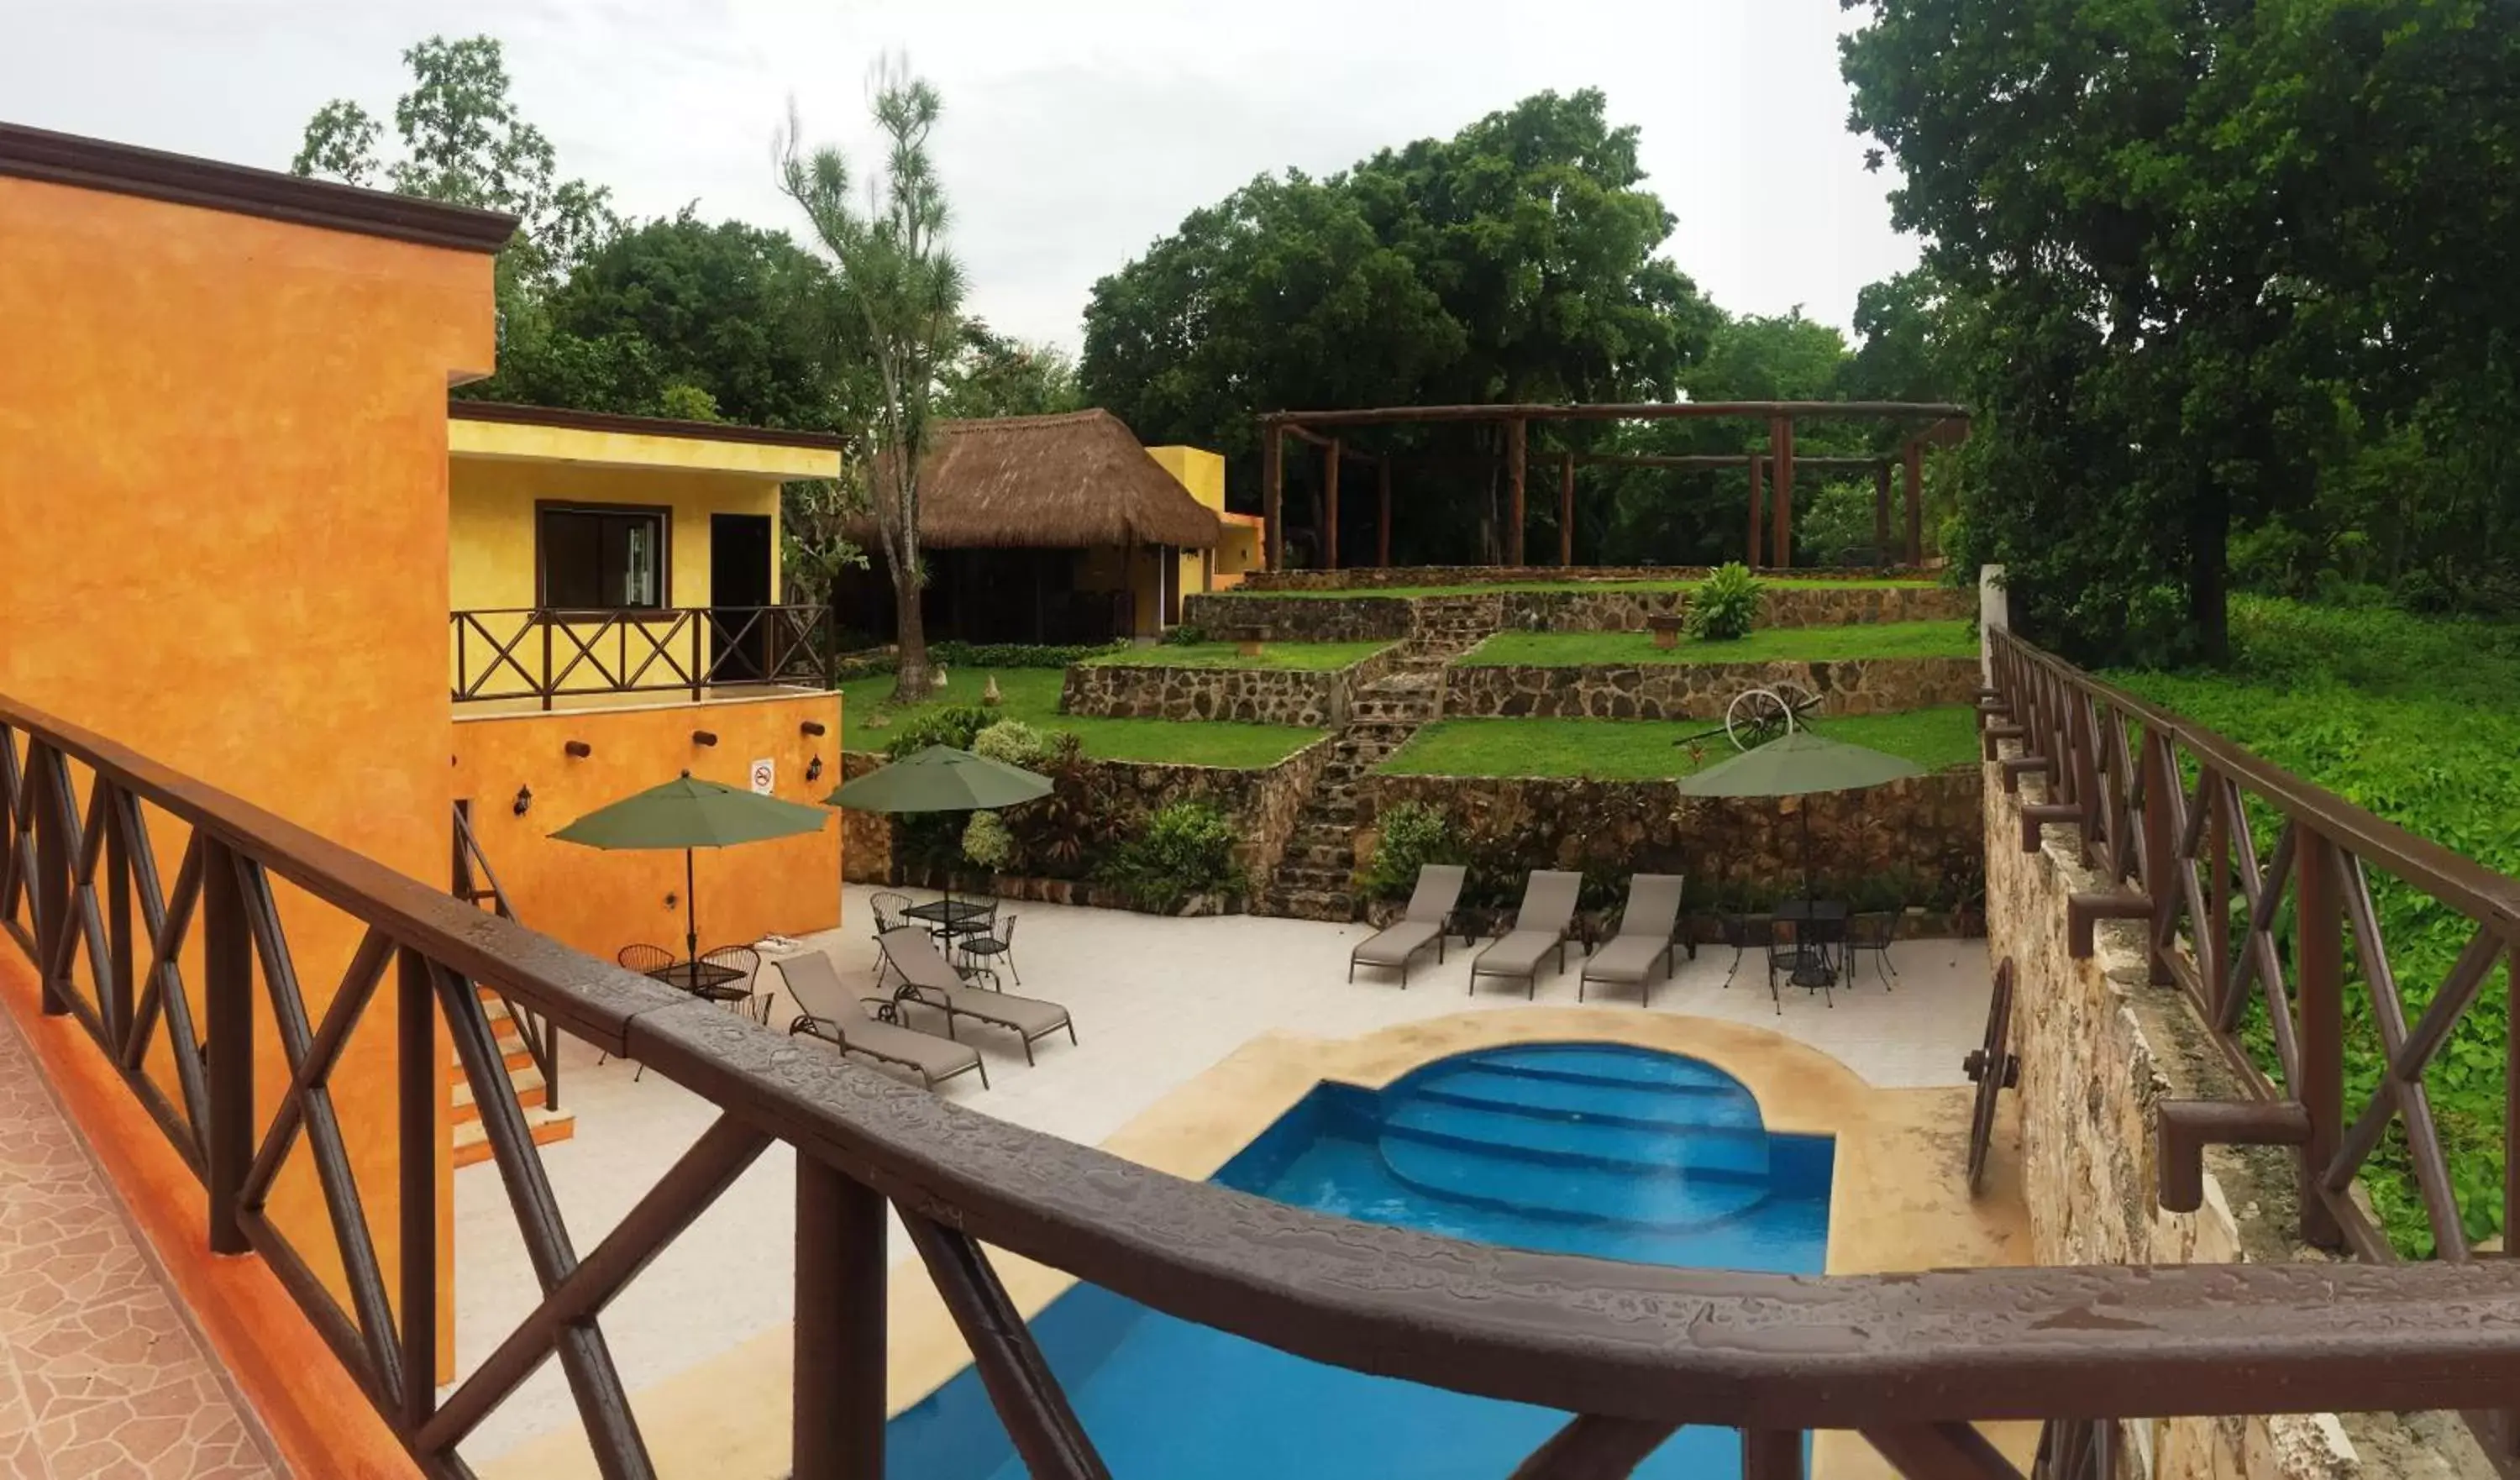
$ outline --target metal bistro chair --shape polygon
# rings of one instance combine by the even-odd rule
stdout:
[[[637,943],[621,947],[616,954],[616,964],[643,975],[647,975],[674,964],[677,959],[669,949],[650,944]],[[608,1060],[608,1054],[599,1053],[599,1066]]]
[[[882,891],[871,894],[869,902],[875,920],[874,936],[878,940],[885,932],[910,922],[904,913],[915,904],[910,896],[898,892]],[[879,991],[883,973],[891,964],[879,952],[876,986]]]
[[[1726,913],[1718,917],[1718,946],[1731,948],[1734,953],[1722,987],[1728,990],[1737,972],[1747,950],[1763,943],[1766,937],[1766,916],[1745,913]]]
[[[1851,983],[1862,955],[1868,953],[1875,958],[1877,977],[1887,991],[1893,990],[1891,983],[1898,973],[1888,954],[1893,943],[1899,917],[1893,913],[1882,912],[1854,915],[1849,921],[1844,944],[1847,981]]]
[[[760,954],[751,946],[732,945],[709,950],[700,958],[703,962],[742,972],[742,981],[701,989],[695,994],[709,1002],[732,1005],[748,1016],[754,1016],[766,1026],[769,1020],[769,1001],[767,993],[760,994],[757,1013],[755,1009],[755,984],[761,962]]]
[[[1832,988],[1836,973],[1830,947],[1845,938],[1844,919],[1789,919],[1774,915],[1769,919],[1766,940],[1766,957],[1773,1003],[1781,1016],[1781,1000],[1778,984],[1780,969],[1786,982],[1823,993],[1824,1005],[1833,1009]]]
[[[979,958],[975,964],[988,969],[994,979],[993,962],[1003,962],[1013,982],[1020,987],[1022,979],[1012,955],[1012,937],[1019,919],[1012,914],[995,922],[1000,927],[989,933],[967,936],[959,943],[959,949],[966,958]]]

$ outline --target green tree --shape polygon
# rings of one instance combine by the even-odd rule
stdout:
[[[905,703],[924,698],[931,683],[920,602],[924,573],[919,526],[921,478],[939,378],[963,338],[964,273],[942,240],[949,220],[947,198],[928,154],[928,139],[942,109],[936,89],[907,72],[906,62],[888,61],[876,72],[873,113],[889,146],[881,174],[862,210],[852,202],[849,164],[836,147],[805,148],[793,113],[780,144],[781,185],[802,211],[835,266],[837,306],[833,319],[843,358],[858,358],[873,375],[838,389],[843,428],[864,452],[869,506],[895,591],[899,662],[894,698]]]
[[[1035,416],[1076,411],[1085,406],[1073,359],[1056,344],[1027,342],[994,334],[983,321],[971,320],[966,324],[961,349],[943,371],[938,403],[939,414],[954,419]]]

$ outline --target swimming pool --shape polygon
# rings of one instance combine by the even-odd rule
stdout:
[[[1677,1055],[1612,1046],[1537,1044],[1438,1060],[1379,1092],[1324,1084],[1218,1172],[1215,1183],[1315,1210],[1509,1246],[1677,1266],[1817,1274],[1823,1268],[1832,1141],[1768,1133],[1748,1090],[1710,1064]],[[1330,1368],[1150,1311],[1100,1287],[1078,1284],[1031,1322],[1042,1350],[1117,1480],[1435,1480],[1505,1473],[1563,1422],[1563,1414]],[[889,1424],[887,1474],[900,1480],[1016,1480],[1024,1474],[975,1374],[968,1369]],[[1652,1480],[1738,1475],[1737,1437],[1728,1429],[1683,1429],[1635,1473]]]

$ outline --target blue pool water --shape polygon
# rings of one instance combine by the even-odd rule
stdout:
[[[1766,1133],[1755,1100],[1737,1081],[1695,1059],[1618,1047],[1567,1045],[1499,1049],[1439,1061],[1377,1093],[1324,1085],[1219,1172],[1216,1183],[1323,1212],[1503,1245],[1676,1266],[1819,1274],[1823,1263],[1832,1141]],[[1031,1323],[1045,1355],[1117,1480],[1436,1480],[1505,1474],[1563,1421],[1563,1414],[1326,1367],[1153,1312],[1099,1287],[1077,1285]],[[888,1475],[897,1480],[1020,1480],[1024,1475],[974,1373],[967,1370],[890,1423]],[[1652,1480],[1737,1476],[1737,1439],[1730,1429],[1685,1429],[1636,1472]]]

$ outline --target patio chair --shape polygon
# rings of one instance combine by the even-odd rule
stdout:
[[[910,896],[898,892],[880,891],[871,895],[869,901],[875,923],[874,934],[878,940],[883,933],[902,925],[907,919],[905,912],[915,904]],[[879,956],[876,985],[880,986],[886,964]]]
[[[1843,951],[1847,959],[1846,977],[1850,983],[1856,973],[1861,957],[1868,952],[1876,962],[1876,976],[1887,991],[1894,990],[1890,983],[1898,974],[1888,953],[1895,939],[1898,918],[1895,913],[1880,912],[1854,915],[1848,922]]]
[[[1786,982],[1823,993],[1824,1005],[1833,1009],[1832,988],[1838,972],[1828,948],[1844,938],[1844,919],[1790,919],[1773,915],[1768,920],[1765,952],[1773,1002],[1781,1016],[1781,1001],[1778,983],[1780,969]]]
[[[1542,958],[1554,951],[1559,971],[1563,971],[1565,944],[1577,905],[1582,878],[1579,874],[1563,871],[1537,871],[1530,875],[1513,928],[1482,950],[1472,963],[1469,989],[1473,996],[1482,976],[1525,980],[1527,996],[1536,998],[1536,981]]]
[[[647,975],[675,964],[677,958],[669,949],[642,943],[624,946],[616,952],[616,964],[639,974]],[[608,1061],[608,1053],[599,1053],[598,1067]]]
[[[884,999],[864,999],[855,1009],[829,956],[813,952],[773,962],[799,1012],[788,1028],[789,1034],[816,1037],[843,1052],[911,1070],[920,1076],[922,1087],[932,1090],[937,1083],[975,1069],[985,1090],[989,1086],[984,1064],[973,1048],[901,1026],[894,1004]]]
[[[1410,961],[1431,942],[1437,950],[1439,964],[1444,961],[1444,940],[1454,917],[1466,871],[1460,865],[1429,865],[1421,867],[1411,900],[1401,919],[1359,944],[1352,952],[1347,980],[1353,983],[1358,964],[1398,968],[1401,988],[1405,991]]]
[[[1684,882],[1681,875],[1639,875],[1632,877],[1627,901],[1614,937],[1586,960],[1579,977],[1579,1002],[1583,1001],[1588,983],[1638,985],[1642,1006],[1648,1007],[1654,964],[1659,960],[1666,980],[1673,972],[1678,946],[1676,938]]]
[[[1003,960],[1015,984],[1020,985],[1020,975],[1012,954],[1012,939],[1017,921],[1017,917],[1010,915],[997,921],[999,928],[992,933],[964,937],[957,947],[966,958],[977,958],[976,965],[995,974],[989,963]]]
[[[954,1037],[956,1019],[964,1017],[1017,1033],[1029,1065],[1034,1061],[1033,1043],[1064,1029],[1074,1044],[1078,1041],[1068,1009],[1058,1004],[974,987],[967,983],[922,929],[903,927],[886,933],[878,943],[905,980],[892,999],[896,1007],[922,1006],[943,1011],[949,1036]]]
[[[757,977],[761,960],[759,952],[750,946],[733,945],[709,950],[700,958],[703,962],[743,972],[741,982],[703,989],[695,994],[708,1001],[735,1005],[748,1015],[756,1015],[753,1010]],[[757,1018],[767,1026],[769,1013],[768,993],[762,993]]]

